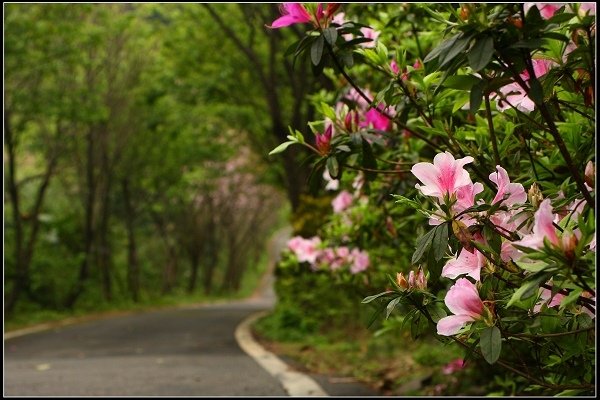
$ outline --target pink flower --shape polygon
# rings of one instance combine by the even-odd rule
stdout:
[[[535,109],[535,104],[527,95],[526,91],[516,82],[504,86],[499,89],[500,92],[506,99],[498,99],[497,106],[498,110],[505,111],[513,106],[522,112],[529,113]],[[533,69],[536,77],[540,77],[547,73],[554,64],[551,60],[535,59],[532,62]],[[519,75],[526,83],[530,77],[528,71],[524,71]]]
[[[374,108],[370,108],[365,114],[365,120],[359,123],[359,127],[371,127],[377,130],[386,131],[390,128],[391,120],[384,115],[378,110]]]
[[[534,215],[534,224],[532,233],[524,236],[521,240],[513,242],[513,244],[534,249],[539,249],[543,247],[544,238],[547,238],[554,246],[559,246],[560,242],[553,224],[556,217],[552,212],[552,207],[549,199],[544,199]]]
[[[541,309],[542,305],[546,304],[548,308],[559,306],[561,302],[565,297],[564,295],[557,293],[553,295],[551,290],[544,288],[540,288],[539,297],[538,301],[535,305],[533,311],[535,313],[539,313]],[[551,282],[547,282],[548,284],[552,284]]]
[[[476,181],[476,183],[463,186],[457,189],[456,194],[456,198],[457,200],[452,209],[456,214],[458,214],[470,207],[475,206],[475,196],[480,193],[485,189],[482,184]],[[473,225],[476,221],[469,213],[465,213],[457,218],[461,221],[467,226]]]
[[[361,46],[365,48],[374,48],[376,45],[376,41],[380,34],[380,32],[368,27],[364,27],[360,29],[360,30],[364,37],[365,38],[372,39],[372,41],[368,42],[360,43],[360,47]]]
[[[280,7],[280,11],[282,16],[273,21],[270,28],[280,28],[299,23],[311,23],[311,16],[305,8],[301,3],[283,3]]]
[[[468,156],[461,159],[455,160],[451,153],[447,152],[437,154],[434,158],[433,164],[424,162],[418,163],[413,166],[411,171],[424,185],[417,184],[414,186],[427,196],[434,196],[442,199],[444,195],[452,195],[456,193],[458,189],[464,186],[472,184],[469,174],[464,168],[464,165],[470,163],[474,160],[473,157]]]
[[[323,174],[323,178],[327,183],[325,189],[328,190],[338,190],[339,186],[339,180],[331,178],[331,177],[329,173],[326,168]]]
[[[459,358],[452,361],[445,365],[442,369],[442,373],[446,375],[449,375],[460,370],[465,368],[466,365],[463,359]]]
[[[367,252],[358,250],[358,249],[354,248],[351,253],[352,265],[350,268],[350,273],[355,274],[361,272],[365,270],[369,267],[370,263],[369,257]]]
[[[332,136],[332,125],[329,125],[326,129],[324,133],[316,133],[316,145],[321,155],[327,155],[330,150],[330,144]]]
[[[445,297],[445,303],[449,310],[454,314],[440,319],[437,324],[437,334],[445,336],[450,336],[458,333],[463,326],[467,323],[481,318],[484,311],[484,306],[479,296],[477,289],[474,284],[465,278],[459,278],[456,282],[449,290]]]
[[[453,279],[463,274],[470,276],[478,282],[480,279],[480,273],[485,261],[485,256],[474,248],[472,253],[464,248],[460,250],[458,257],[450,259],[444,266],[442,270],[441,276]]]
[[[526,15],[530,8],[535,6],[539,11],[541,16],[545,19],[550,19],[555,13],[558,10],[565,4],[563,3],[524,3],[524,10]]]
[[[317,258],[322,252],[317,248],[321,243],[321,239],[315,236],[310,239],[305,239],[299,236],[291,238],[288,242],[288,248],[294,252],[299,262],[309,262],[310,264],[314,264]]]
[[[334,213],[340,213],[351,205],[353,201],[353,197],[352,194],[345,190],[337,195],[332,201],[332,205]]]
[[[522,185],[518,183],[511,183],[506,170],[500,166],[496,166],[497,172],[491,173],[488,178],[498,187],[498,191],[491,204],[494,204],[502,200],[506,206],[511,206],[518,203],[523,203],[527,200],[527,196]],[[507,199],[504,199],[505,195]]]
[[[400,69],[396,61],[394,60],[393,59],[390,63],[390,70],[391,70],[393,74],[397,75],[400,73]]]

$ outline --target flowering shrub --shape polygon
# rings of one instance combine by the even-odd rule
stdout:
[[[589,394],[595,392],[595,14],[594,4],[491,4],[437,5],[405,4],[385,5],[372,12],[357,4],[343,11],[331,4],[285,6],[284,10],[302,9],[301,18],[288,18],[286,23],[312,22],[312,29],[287,52],[312,63],[315,73],[342,76],[335,91],[324,91],[312,101],[324,119],[310,124],[315,134],[314,145],[293,127],[287,140],[270,153],[275,154],[294,144],[304,145],[314,152],[315,177],[324,174],[328,190],[340,191],[333,203],[332,214],[317,243],[307,251],[289,242],[297,260],[334,273],[344,263],[352,274],[367,268],[369,279],[354,281],[375,293],[363,300],[411,329],[415,338],[429,334],[444,342],[451,341],[465,348],[466,357],[492,366],[493,378],[486,380],[490,391],[505,394]],[[368,22],[368,26],[350,18],[351,11]],[[273,28],[285,26],[275,22]]]

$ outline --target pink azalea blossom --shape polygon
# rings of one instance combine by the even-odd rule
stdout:
[[[393,74],[397,75],[400,73],[400,69],[396,61],[394,60],[393,59],[390,63],[390,70],[391,70]]]
[[[374,108],[370,108],[365,114],[365,118],[364,121],[360,122],[359,127],[371,127],[376,130],[387,131],[391,124],[391,120],[384,115],[378,110]]]
[[[437,154],[434,158],[433,163],[422,162],[416,164],[412,167],[411,171],[424,185],[417,184],[414,186],[427,196],[434,196],[443,199],[444,195],[452,195],[456,193],[459,188],[472,184],[469,174],[464,168],[464,165],[471,163],[474,159],[469,156],[455,160],[451,153],[447,152]]]
[[[441,276],[453,279],[463,274],[470,276],[477,281],[479,281],[481,269],[485,263],[485,257],[475,248],[472,253],[464,248],[460,250],[458,257],[450,259],[444,266],[442,270]]]
[[[353,198],[352,194],[345,190],[337,195],[332,201],[332,205],[334,213],[339,213],[348,208],[353,202]]]
[[[310,264],[314,264],[317,258],[321,253],[319,247],[321,243],[321,239],[315,236],[309,239],[305,239],[299,236],[291,238],[288,242],[288,248],[294,252],[299,262],[309,262]]]
[[[365,270],[369,267],[370,263],[369,257],[367,252],[358,250],[358,249],[354,248],[351,253],[352,264],[349,271],[353,274],[356,274]]]
[[[448,308],[454,315],[447,316],[439,320],[437,324],[437,334],[445,336],[450,336],[458,333],[463,326],[467,323],[482,318],[484,310],[484,305],[479,296],[476,286],[466,278],[459,278],[456,282],[449,290],[445,297],[445,303]]]
[[[503,241],[501,247],[501,251],[500,256],[502,261],[507,262],[512,259],[517,258],[518,258],[519,252],[513,245],[512,247],[512,243],[507,241]]]
[[[449,375],[454,373],[465,368],[466,365],[464,360],[461,358],[459,358],[452,361],[445,365],[442,369],[442,373],[446,375]]]
[[[270,28],[280,28],[299,23],[311,23],[311,16],[305,8],[301,3],[283,3],[280,7],[280,11],[282,16],[273,21]]]
[[[360,47],[361,46],[365,48],[372,48],[376,47],[376,41],[380,34],[380,32],[368,27],[364,27],[360,29],[361,32],[365,38],[372,39],[372,40],[373,41],[360,43]]]
[[[505,205],[510,206],[519,203],[525,203],[527,196],[522,185],[518,183],[511,183],[507,171],[500,166],[497,166],[497,171],[489,175],[489,179],[498,186],[498,191],[492,202],[492,204],[502,201]],[[506,195],[507,199],[503,199]]]
[[[527,113],[532,112],[535,108],[535,103],[528,97],[526,91],[516,82],[500,87],[499,91],[504,97],[504,99],[498,99],[497,104],[498,111],[505,111],[513,106],[522,112]],[[551,60],[535,59],[531,61],[535,75],[539,78],[548,72],[554,64]],[[530,79],[528,71],[523,71],[520,75],[522,79],[526,82]]]
[[[551,307],[559,306],[561,302],[565,297],[564,295],[557,293],[553,295],[551,290],[544,288],[540,288],[538,301],[535,305],[533,311],[535,313],[539,313],[541,309],[542,305],[546,304],[548,308],[553,308]],[[546,282],[551,285],[553,282]]]
[[[544,238],[547,238],[554,246],[559,246],[560,242],[556,232],[556,229],[553,224],[557,216],[552,211],[552,207],[549,199],[544,199],[534,215],[534,224],[532,233],[524,236],[521,240],[513,242],[514,244],[535,249],[539,249],[543,247]]]
[[[463,186],[457,189],[456,194],[456,198],[457,200],[452,209],[455,214],[458,214],[471,207],[475,205],[475,196],[480,193],[483,192],[484,188],[482,184],[478,182],[474,183]],[[472,225],[477,222],[475,218],[471,215],[469,213],[465,213],[458,217],[459,220],[464,223],[467,227]]]
[[[524,3],[524,10],[527,15],[529,8],[534,7],[538,8],[541,16],[545,19],[550,19],[565,3]]]
[[[327,169],[325,169],[323,173],[323,178],[327,183],[325,187],[326,190],[338,190],[339,186],[339,180],[331,178],[331,177]]]
[[[594,3],[581,3],[579,7],[579,14],[580,16],[591,15],[595,15],[596,5],[595,1]]]

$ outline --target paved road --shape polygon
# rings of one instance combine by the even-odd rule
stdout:
[[[238,347],[234,337],[235,327],[250,314],[265,307],[258,302],[251,302],[199,308],[170,310],[130,315],[69,326],[12,339],[5,341],[4,380],[4,396],[217,396],[221,395],[242,396],[277,396],[286,394],[278,380],[267,373]]]
[[[255,312],[272,308],[275,301],[272,274],[267,274],[253,298],[243,301],[139,313],[69,325],[4,340],[4,396],[278,396],[288,395],[279,380],[268,373],[252,358],[242,351],[236,341],[234,332],[242,320]],[[333,384],[329,377],[312,374],[313,379],[317,380],[329,395],[338,396],[359,395],[374,396],[375,392],[356,382]],[[272,242],[270,250],[272,261],[287,238],[285,234]]]

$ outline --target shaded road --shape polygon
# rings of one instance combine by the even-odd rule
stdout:
[[[5,356],[4,395],[9,396],[209,396],[227,395],[238,396],[250,395],[261,396],[286,394],[279,382],[265,371],[239,348],[234,337],[235,328],[246,316],[265,307],[259,301],[185,309],[168,310],[118,317],[54,329],[5,341]]]
[[[270,396],[287,395],[281,384],[241,350],[235,339],[234,332],[241,321],[254,312],[272,308],[275,299],[272,273],[267,273],[255,295],[249,300],[230,303],[198,306],[133,314],[71,325],[4,340],[4,396]],[[285,230],[271,241],[268,249],[270,260],[275,260],[290,231]],[[269,269],[275,264],[271,261]]]

